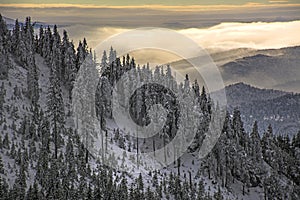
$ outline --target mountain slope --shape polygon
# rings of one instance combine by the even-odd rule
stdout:
[[[257,88],[247,84],[241,82],[234,84],[225,87],[226,92],[227,102],[230,106],[234,107],[235,106],[239,106],[240,104],[249,102],[267,100],[272,99],[288,94],[287,92],[277,90],[267,89],[263,89]]]
[[[277,85],[281,85],[293,81],[297,84],[297,81],[299,81],[300,73],[299,67],[300,59],[300,47],[292,47],[276,50],[270,50],[258,51],[257,55],[241,58],[223,65],[220,68],[221,73],[224,80],[226,84],[237,82],[242,82],[250,84],[258,87],[269,88],[278,88]],[[294,84],[294,86],[286,89],[289,91],[300,92],[300,84],[297,88]],[[268,53],[272,53],[274,55],[268,55]]]
[[[246,49],[239,49],[217,52],[211,51],[209,54],[219,69],[225,84],[226,85],[242,82],[261,88],[280,89],[290,92],[300,92],[300,72],[299,68],[300,58],[300,46],[293,47],[289,47],[280,49],[268,49],[264,50]],[[198,72],[193,66],[185,60],[181,60],[170,63],[183,77],[185,73],[191,74],[191,80],[198,79],[198,82],[203,82],[201,77],[199,77]],[[196,58],[191,58],[192,60]]]
[[[233,111],[236,107],[240,110],[244,121],[245,128],[247,132],[251,132],[254,121],[258,121],[260,134],[264,132],[269,124],[271,124],[274,130],[274,134],[288,134],[291,136],[297,133],[298,130],[300,130],[300,94],[289,93],[277,90],[267,89],[262,89],[258,88],[242,83],[238,83],[230,85],[225,88],[228,106],[229,110]]]

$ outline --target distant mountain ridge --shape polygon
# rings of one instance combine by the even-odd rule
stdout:
[[[280,97],[290,93],[284,91],[269,89],[263,89],[257,88],[245,83],[239,82],[240,83],[233,84],[226,86],[226,90],[227,102],[232,106],[237,106],[243,103],[246,103],[250,101],[259,101],[272,99]],[[247,91],[246,95],[245,91]]]
[[[221,73],[226,85],[236,82],[242,82],[250,84],[256,86],[265,88],[282,89],[287,91],[300,92],[300,72],[299,68],[300,58],[300,49],[299,45],[294,47],[291,47],[279,49],[263,50],[259,50],[256,55],[247,56],[230,62],[223,65],[219,67]],[[292,81],[294,84],[292,85],[286,85]]]
[[[225,51],[220,51],[216,52],[212,50],[208,50],[209,54],[221,73],[225,85],[229,85],[240,82],[246,83],[261,88],[270,88],[274,89],[300,93],[300,46],[296,46],[292,47],[288,47],[279,49],[273,49],[259,50],[242,48]],[[192,66],[185,60],[181,60],[170,63],[170,65],[180,72],[191,74],[191,80],[196,79],[202,79],[197,75],[199,74],[196,70],[194,66]],[[191,58],[190,60],[197,59],[195,58]]]
[[[14,28],[15,24],[15,21],[17,20],[14,19],[2,16],[4,20],[6,23],[8,29],[11,30]],[[34,28],[37,29],[41,27],[41,26],[45,28],[49,26],[51,28],[55,27],[54,26],[53,24],[48,24],[44,22],[35,21],[34,23],[33,21]],[[20,26],[24,26],[24,23],[21,21],[19,21]],[[58,27],[62,27],[61,25]]]

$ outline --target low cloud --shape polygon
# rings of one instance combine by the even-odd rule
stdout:
[[[237,48],[250,48],[259,49],[280,48],[300,45],[300,39],[299,35],[300,29],[300,20],[296,21],[284,22],[263,22],[241,23],[229,22],[231,23],[223,23],[207,28],[193,28],[174,30],[192,39],[202,47],[206,49],[225,50]],[[132,30],[127,28],[111,27],[93,27],[82,25],[74,25],[66,28],[70,34],[70,37],[76,41],[85,37],[87,38],[91,47],[94,47],[107,38],[115,34],[121,33],[125,31]],[[85,30],[83,31],[77,31],[79,30]],[[164,41],[166,38],[162,38]]]
[[[286,0],[271,0],[267,2],[271,3],[287,3],[290,1]]]
[[[180,30],[179,32],[191,38],[204,48],[211,49],[221,49],[246,48],[264,49],[271,48],[281,48],[283,47],[300,45],[300,39],[299,35],[300,29],[300,21],[292,21],[290,22],[264,22],[242,23],[222,23],[218,25],[205,29],[199,29],[195,28],[187,29]]]

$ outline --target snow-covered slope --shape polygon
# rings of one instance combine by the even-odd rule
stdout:
[[[137,150],[146,151],[152,148],[151,140],[144,143],[142,139],[127,136],[116,124],[110,115],[110,91],[103,85],[109,81],[113,83],[128,70],[134,70],[136,76],[141,77],[139,73],[153,77],[153,71],[145,68],[139,69],[129,54],[126,61],[113,63],[103,58],[103,73],[98,83],[101,96],[97,101],[103,109],[98,110],[101,125],[101,129],[93,133],[98,136],[107,135],[105,143],[109,157],[97,157],[101,152],[88,151],[85,141],[81,139],[75,125],[70,104],[70,93],[73,75],[79,76],[77,70],[86,67],[84,60],[94,63],[92,54],[88,52],[86,40],[79,44],[76,52],[73,43],[69,41],[65,31],[62,42],[57,30],[48,31],[35,44],[32,39],[34,34],[32,29],[24,29],[20,38],[13,36],[7,38],[8,30],[0,32],[0,56],[9,59],[1,64],[1,69],[8,71],[8,75],[4,74],[0,80],[0,193],[4,199],[129,199],[133,200],[146,199],[186,199],[264,199],[264,195],[269,199],[299,199],[300,171],[299,157],[300,153],[300,132],[290,141],[289,137],[276,137],[271,126],[263,133],[262,139],[256,123],[251,132],[245,131],[241,113],[237,110],[227,114],[221,127],[221,134],[211,152],[203,159],[198,158],[199,148],[190,148],[179,158],[169,165],[157,170],[152,170],[144,163],[154,161],[146,156],[140,156],[139,165],[135,165]],[[203,117],[203,123],[193,129],[196,133],[193,143],[200,146],[209,133],[206,129],[210,120],[216,119],[211,113],[212,105],[205,90],[200,91],[196,84],[192,88],[187,75],[184,84],[173,84],[181,88],[183,95],[189,97],[193,90],[197,98],[190,98],[187,112],[182,112],[182,116],[188,116],[194,111],[199,111],[199,115],[190,122]],[[268,101],[276,100],[276,104],[282,104],[284,109],[290,109],[289,105],[298,105],[293,95],[274,91],[267,94],[262,90],[240,84],[235,86],[235,90],[249,90],[248,100],[255,102],[267,98],[264,107],[270,105]],[[171,130],[167,127],[161,132],[166,134],[158,134],[152,139],[157,148],[163,149],[164,139],[173,139]],[[155,77],[162,81],[172,80],[171,72],[165,73],[162,68],[156,67]],[[180,116],[173,115],[171,123],[176,132],[176,116],[180,121]],[[130,107],[139,111],[136,101],[132,101]],[[112,49],[109,55],[117,59],[116,51]],[[241,98],[237,103],[242,104],[247,103],[246,98]],[[126,149],[127,154],[118,154],[120,148]],[[36,103],[34,96],[37,87],[39,98]],[[166,93],[156,93],[153,97],[162,97]],[[167,98],[162,98],[165,104],[173,103]],[[108,166],[104,160],[116,164],[114,167]],[[124,163],[126,170],[122,171],[118,166]],[[7,46],[15,43],[17,46]],[[190,126],[182,132],[187,132]],[[0,22],[4,29],[5,24]],[[146,104],[146,99],[141,100]]]

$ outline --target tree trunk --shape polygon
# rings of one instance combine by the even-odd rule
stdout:
[[[55,151],[55,159],[57,159],[58,150],[57,137],[57,124],[55,120],[54,125],[54,137]]]
[[[178,164],[177,167],[178,172],[178,176],[180,176],[180,168],[181,162],[179,157],[177,163]]]
[[[155,152],[156,150],[155,145],[155,141],[153,137],[153,148],[154,158],[155,156]]]
[[[165,136],[163,136],[163,140],[164,150],[164,158],[166,164],[166,153],[165,140]]]
[[[103,138],[104,131],[103,133],[102,128],[100,125],[100,129],[101,141],[101,151],[102,163],[104,163],[104,136]]]
[[[192,189],[192,178],[190,170],[189,172],[189,177],[190,189]]]
[[[89,153],[87,147],[86,148],[86,154],[85,159],[86,163],[88,163],[88,159]]]
[[[139,152],[139,143],[138,134],[138,130],[137,132],[137,138],[136,136],[137,140],[137,166],[139,169],[139,156],[138,158]]]
[[[105,137],[106,135],[105,140],[105,155],[106,157],[107,152],[108,138],[108,133],[106,129],[105,131]],[[105,159],[106,159],[107,158],[105,158]]]

